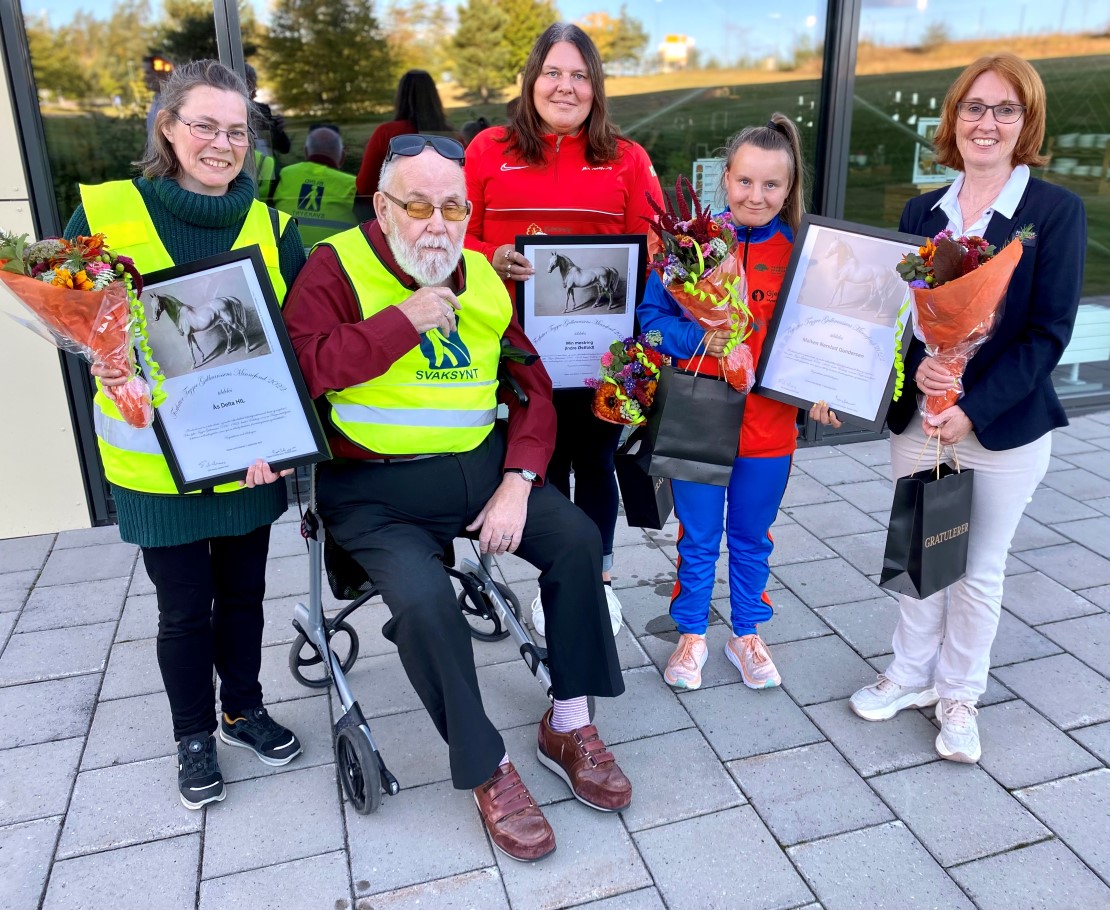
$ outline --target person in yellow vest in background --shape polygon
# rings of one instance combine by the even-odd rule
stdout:
[[[502,280],[482,254],[462,249],[470,210],[463,171],[464,147],[449,137],[408,134],[391,139],[374,201],[377,218],[318,244],[290,293],[284,315],[312,396],[328,407],[333,460],[318,470],[318,509],[331,537],[358,562],[380,591],[392,615],[382,631],[397,646],[402,665],[449,749],[452,780],[457,789],[470,790],[496,847],[514,859],[533,862],[555,850],[555,836],[507,755],[504,740],[482,707],[469,629],[441,559],[456,536],[472,534],[485,554],[515,553],[540,569],[554,703],[538,724],[538,760],[567,783],[575,797],[597,810],[618,811],[630,805],[633,788],[590,720],[586,696],[616,696],[625,690],[601,581],[601,540],[594,523],[542,478],[555,441],[551,381],[542,365],[506,362],[505,367],[528,397],[527,404],[507,394],[508,427],[495,426],[502,341],[533,354]]]
[[[255,167],[256,197],[265,202],[269,201],[275,188],[276,161],[272,155],[264,154],[262,150],[256,148],[253,153]]]
[[[104,471],[113,491],[122,540],[140,546],[145,568],[155,588],[159,613],[157,655],[178,746],[178,787],[182,803],[191,810],[225,798],[224,780],[217,760],[214,732],[227,744],[248,749],[267,765],[284,765],[302,751],[297,736],[268,716],[259,679],[264,618],[265,574],[271,525],[286,509],[285,485],[261,458],[248,469],[244,480],[188,495],[178,493],[153,428],[136,429],[127,424],[102,390],[128,381],[122,371],[93,365],[99,386],[93,414]],[[236,73],[214,60],[201,60],[176,68],[161,89],[161,103],[137,179],[80,187],[82,201],[66,226],[66,238],[102,232],[113,251],[131,257],[144,275],[257,243],[279,301],[306,261],[296,222],[255,200],[255,183],[242,169],[251,149],[247,87]],[[222,718],[217,722],[213,673],[219,675]]]
[[[305,144],[306,161],[285,166],[282,170],[272,199],[274,207],[295,217],[306,249],[358,223],[353,208],[356,191],[356,177],[340,170],[345,156],[344,144],[338,132],[330,127],[317,127],[309,131]]]

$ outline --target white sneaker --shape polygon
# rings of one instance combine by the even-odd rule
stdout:
[[[545,637],[545,619],[540,592],[538,591],[531,604],[531,614],[533,627],[537,635]]]
[[[940,756],[948,760],[966,763],[977,763],[981,755],[981,748],[976,718],[978,713],[977,708],[970,702],[942,698],[937,705],[936,715],[941,727],[935,745]]]
[[[623,620],[621,604],[609,585],[603,585],[614,637],[616,636],[622,626]],[[545,618],[542,605],[541,594],[538,592],[531,604],[532,625],[537,635],[545,638]]]
[[[879,674],[875,684],[862,688],[853,694],[850,700],[850,707],[855,714],[868,721],[880,721],[892,718],[898,711],[912,707],[928,707],[938,703],[938,697],[935,687],[908,687],[897,684],[883,674]]]
[[[622,608],[620,602],[615,594],[611,585],[605,584],[603,585],[614,637],[616,637],[622,626],[623,622]]]

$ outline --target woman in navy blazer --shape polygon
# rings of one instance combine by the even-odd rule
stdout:
[[[1039,153],[1045,130],[1045,92],[1037,72],[1025,61],[1008,52],[975,60],[947,91],[935,140],[938,162],[962,171],[952,186],[911,199],[903,213],[899,230],[930,237],[949,227],[958,235],[978,235],[1001,249],[1022,226],[1031,225],[1037,236],[1026,243],[1005,297],[1003,315],[992,336],[970,360],[963,377],[963,393],[957,403],[929,420],[918,411],[919,397],[943,395],[955,378],[927,352],[916,336],[905,353],[906,392],[889,412],[893,477],[911,474],[929,437],[939,435],[941,445],[958,450],[959,464],[975,471],[967,572],[963,579],[923,601],[902,595],[891,663],[875,684],[855,692],[850,703],[854,712],[868,720],[884,720],[906,707],[936,705],[941,728],[935,748],[946,759],[975,763],[980,755],[976,703],[986,688],[990,650],[999,622],[1006,556],[1023,511],[1048,468],[1052,429],[1068,424],[1050,377],[1071,337],[1081,290],[1086,242],[1086,215],[1077,195],[1029,176],[1029,168],[1047,162]]]

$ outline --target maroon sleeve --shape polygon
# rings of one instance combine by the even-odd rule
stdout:
[[[556,416],[552,400],[552,382],[542,362],[538,360],[529,366],[513,361],[506,361],[506,367],[528,398],[528,405],[521,405],[514,394],[503,392],[500,399],[509,406],[509,426],[507,452],[504,465],[505,469],[528,469],[544,477],[555,445]],[[530,353],[535,353],[535,348],[525,334],[514,313],[503,338],[511,345]]]
[[[390,124],[379,125],[371,135],[367,143],[356,180],[356,189],[358,196],[371,196],[376,192],[381,171],[388,148],[389,141],[392,137],[392,130],[386,128],[394,122],[390,120]]]
[[[283,313],[292,344],[312,397],[357,385],[384,374],[390,366],[419,343],[419,336],[412,324],[398,307],[390,305],[368,319],[362,319],[360,307],[332,249],[321,245],[314,250],[288,294]]]

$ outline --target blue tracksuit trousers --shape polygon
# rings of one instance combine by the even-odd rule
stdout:
[[[670,613],[680,633],[706,633],[722,532],[727,532],[732,630],[736,636],[755,634],[757,624],[768,621],[774,613],[764,591],[769,574],[769,560],[773,545],[769,532],[785,491],[791,464],[791,455],[768,458],[736,458],[728,487],[676,480],[671,481],[676,515],[680,521],[678,579],[672,598]]]

